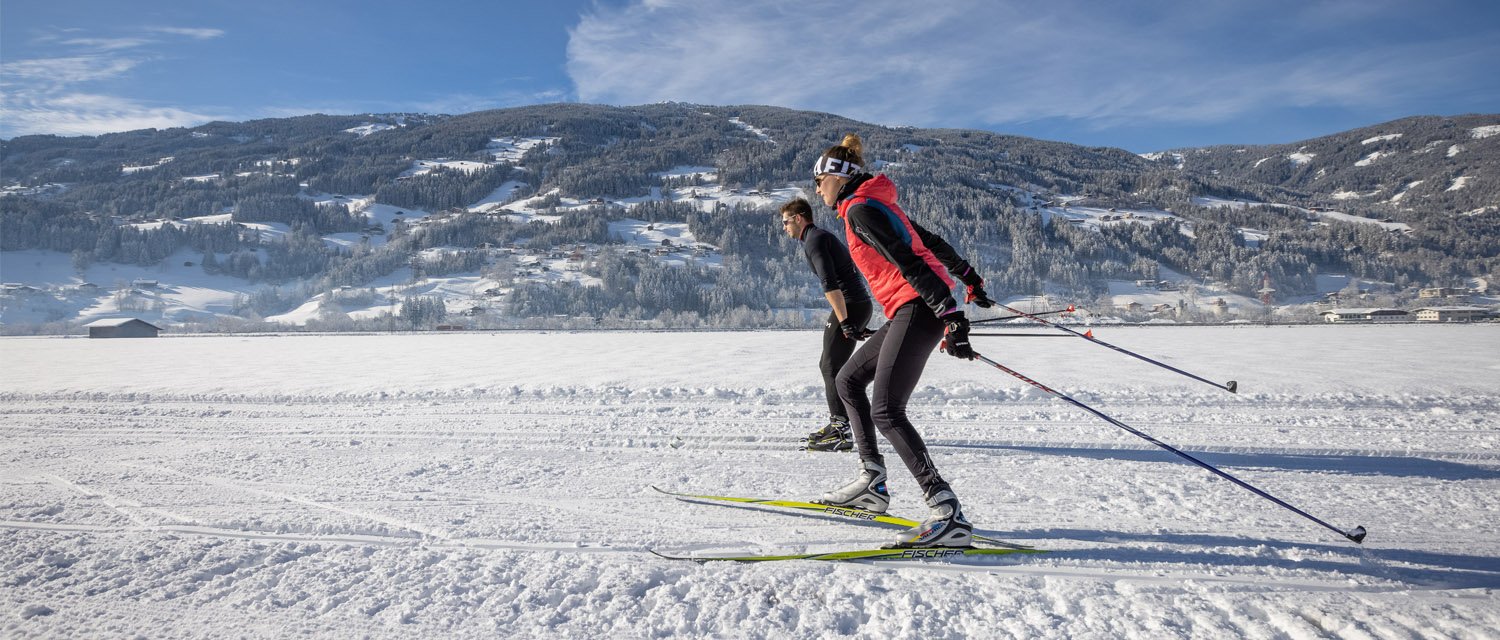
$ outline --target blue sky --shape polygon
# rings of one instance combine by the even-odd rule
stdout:
[[[0,7],[0,139],[35,133],[77,135],[315,113],[421,112],[452,113],[561,101],[630,105],[670,100],[709,104],[764,104],[829,112],[879,124],[971,128],[1143,152],[1185,146],[1290,142],[1412,115],[1500,112],[1500,3],[1489,0],[1106,0],[796,1],[710,0],[325,1],[315,0],[6,0]]]

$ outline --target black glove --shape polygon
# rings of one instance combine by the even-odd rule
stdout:
[[[997,303],[988,296],[987,292],[983,288],[982,283],[967,286],[966,303],[971,303],[983,308],[991,308]]]
[[[970,343],[969,333],[970,323],[961,311],[942,316],[945,324],[944,338],[940,346],[941,350],[950,355],[962,359],[971,360],[975,358],[975,354]]]
[[[857,341],[862,341],[874,333],[862,324],[856,324],[851,318],[847,318],[839,323],[841,331],[846,338]]]

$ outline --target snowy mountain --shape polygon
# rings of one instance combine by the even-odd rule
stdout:
[[[1293,166],[1303,178],[1322,170],[1333,190],[1323,197],[1290,177],[1241,175],[1220,149],[1191,150],[1151,156],[974,131],[875,126],[825,114],[773,108],[662,104],[628,108],[564,104],[445,116],[403,114],[305,117],[73,138],[31,136],[0,142],[0,281],[0,326],[11,332],[66,332],[97,318],[130,315],[171,326],[247,329],[301,327],[326,330],[514,326],[717,327],[802,326],[825,306],[795,245],[774,226],[776,206],[809,188],[807,169],[821,150],[850,130],[864,136],[872,168],[896,179],[905,209],[963,250],[985,275],[993,292],[1011,299],[1047,296],[1129,319],[1185,321],[1266,316],[1259,292],[1270,282],[1277,303],[1305,304],[1337,292],[1414,300],[1420,286],[1468,287],[1473,278],[1496,278],[1500,212],[1473,205],[1495,191],[1494,172],[1471,159],[1493,158],[1495,116],[1476,116],[1446,125],[1415,119],[1334,137],[1361,151],[1329,152],[1326,139],[1277,150],[1285,161],[1250,162],[1250,171]],[[1340,195],[1373,188],[1349,177],[1396,166],[1433,168],[1383,200]],[[1458,152],[1418,153],[1462,133]],[[838,225],[820,205],[821,225]],[[1312,306],[1288,308],[1307,317]]]
[[[1307,204],[1328,208],[1356,208],[1369,211],[1375,217],[1405,220],[1437,215],[1485,216],[1500,213],[1500,115],[1468,115],[1451,117],[1413,117],[1285,145],[1229,146],[1176,150],[1150,156],[1186,171],[1212,174],[1223,178],[1276,186],[1304,196]]]

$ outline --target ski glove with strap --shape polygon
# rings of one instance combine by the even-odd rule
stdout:
[[[848,339],[858,341],[862,341],[874,333],[862,324],[856,324],[851,318],[847,318],[839,323],[842,334]]]
[[[942,317],[945,325],[944,336],[940,349],[944,352],[955,357],[968,360],[973,360],[976,354],[972,348],[969,335],[970,323],[962,312],[955,311]]]

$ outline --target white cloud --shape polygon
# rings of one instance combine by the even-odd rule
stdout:
[[[80,93],[45,94],[41,99],[31,100],[6,95],[0,102],[0,120],[3,124],[3,132],[7,137],[32,133],[46,133],[58,135],[92,135],[148,128],[164,128],[192,126],[217,119],[213,116],[170,107],[150,106],[134,100],[103,95]]]
[[[820,110],[891,124],[950,125],[955,122],[1001,124],[1065,117],[1099,128],[1162,123],[1218,123],[1265,109],[1314,106],[1361,107],[1395,104],[1433,91],[1465,66],[1442,52],[1461,49],[1452,42],[1431,44],[1379,42],[1374,46],[1335,43],[1324,35],[1359,27],[1351,20],[1389,20],[1400,5],[1367,6],[1357,17],[1336,9],[1349,3],[1276,3],[1232,6],[1176,0],[1141,8],[1068,0],[1042,4],[1021,1],[953,0],[941,3],[913,3],[908,0],[868,0],[854,4],[817,0],[746,2],[735,0],[641,0],[622,6],[593,8],[570,33],[567,68],[581,101],[632,104],[671,100],[717,104],[756,103]],[[1470,53],[1500,53],[1495,45],[1473,42]]]
[[[212,28],[192,28],[170,27],[151,27],[146,30],[153,32],[186,36],[194,39],[205,40],[224,36],[226,33],[224,30]]]
[[[85,47],[107,51],[134,48],[147,45],[156,41],[144,38],[130,38],[77,38],[60,41],[60,44]]]
[[[126,78],[134,71],[157,58],[148,49],[160,41],[147,37],[133,36],[103,38],[89,37],[79,30],[69,29],[41,35],[36,40],[63,49],[61,55],[0,61],[0,137],[42,133],[65,135],[90,135],[147,128],[165,128],[200,124],[218,118],[183,108],[152,105],[142,100],[102,94],[89,89],[94,85]],[[185,36],[200,40],[224,35],[222,30],[151,27],[143,31]]]
[[[113,78],[128,72],[141,62],[137,59],[124,57],[97,55],[81,55],[65,57],[26,59],[0,63],[0,83],[9,91],[15,86],[60,86]]]

